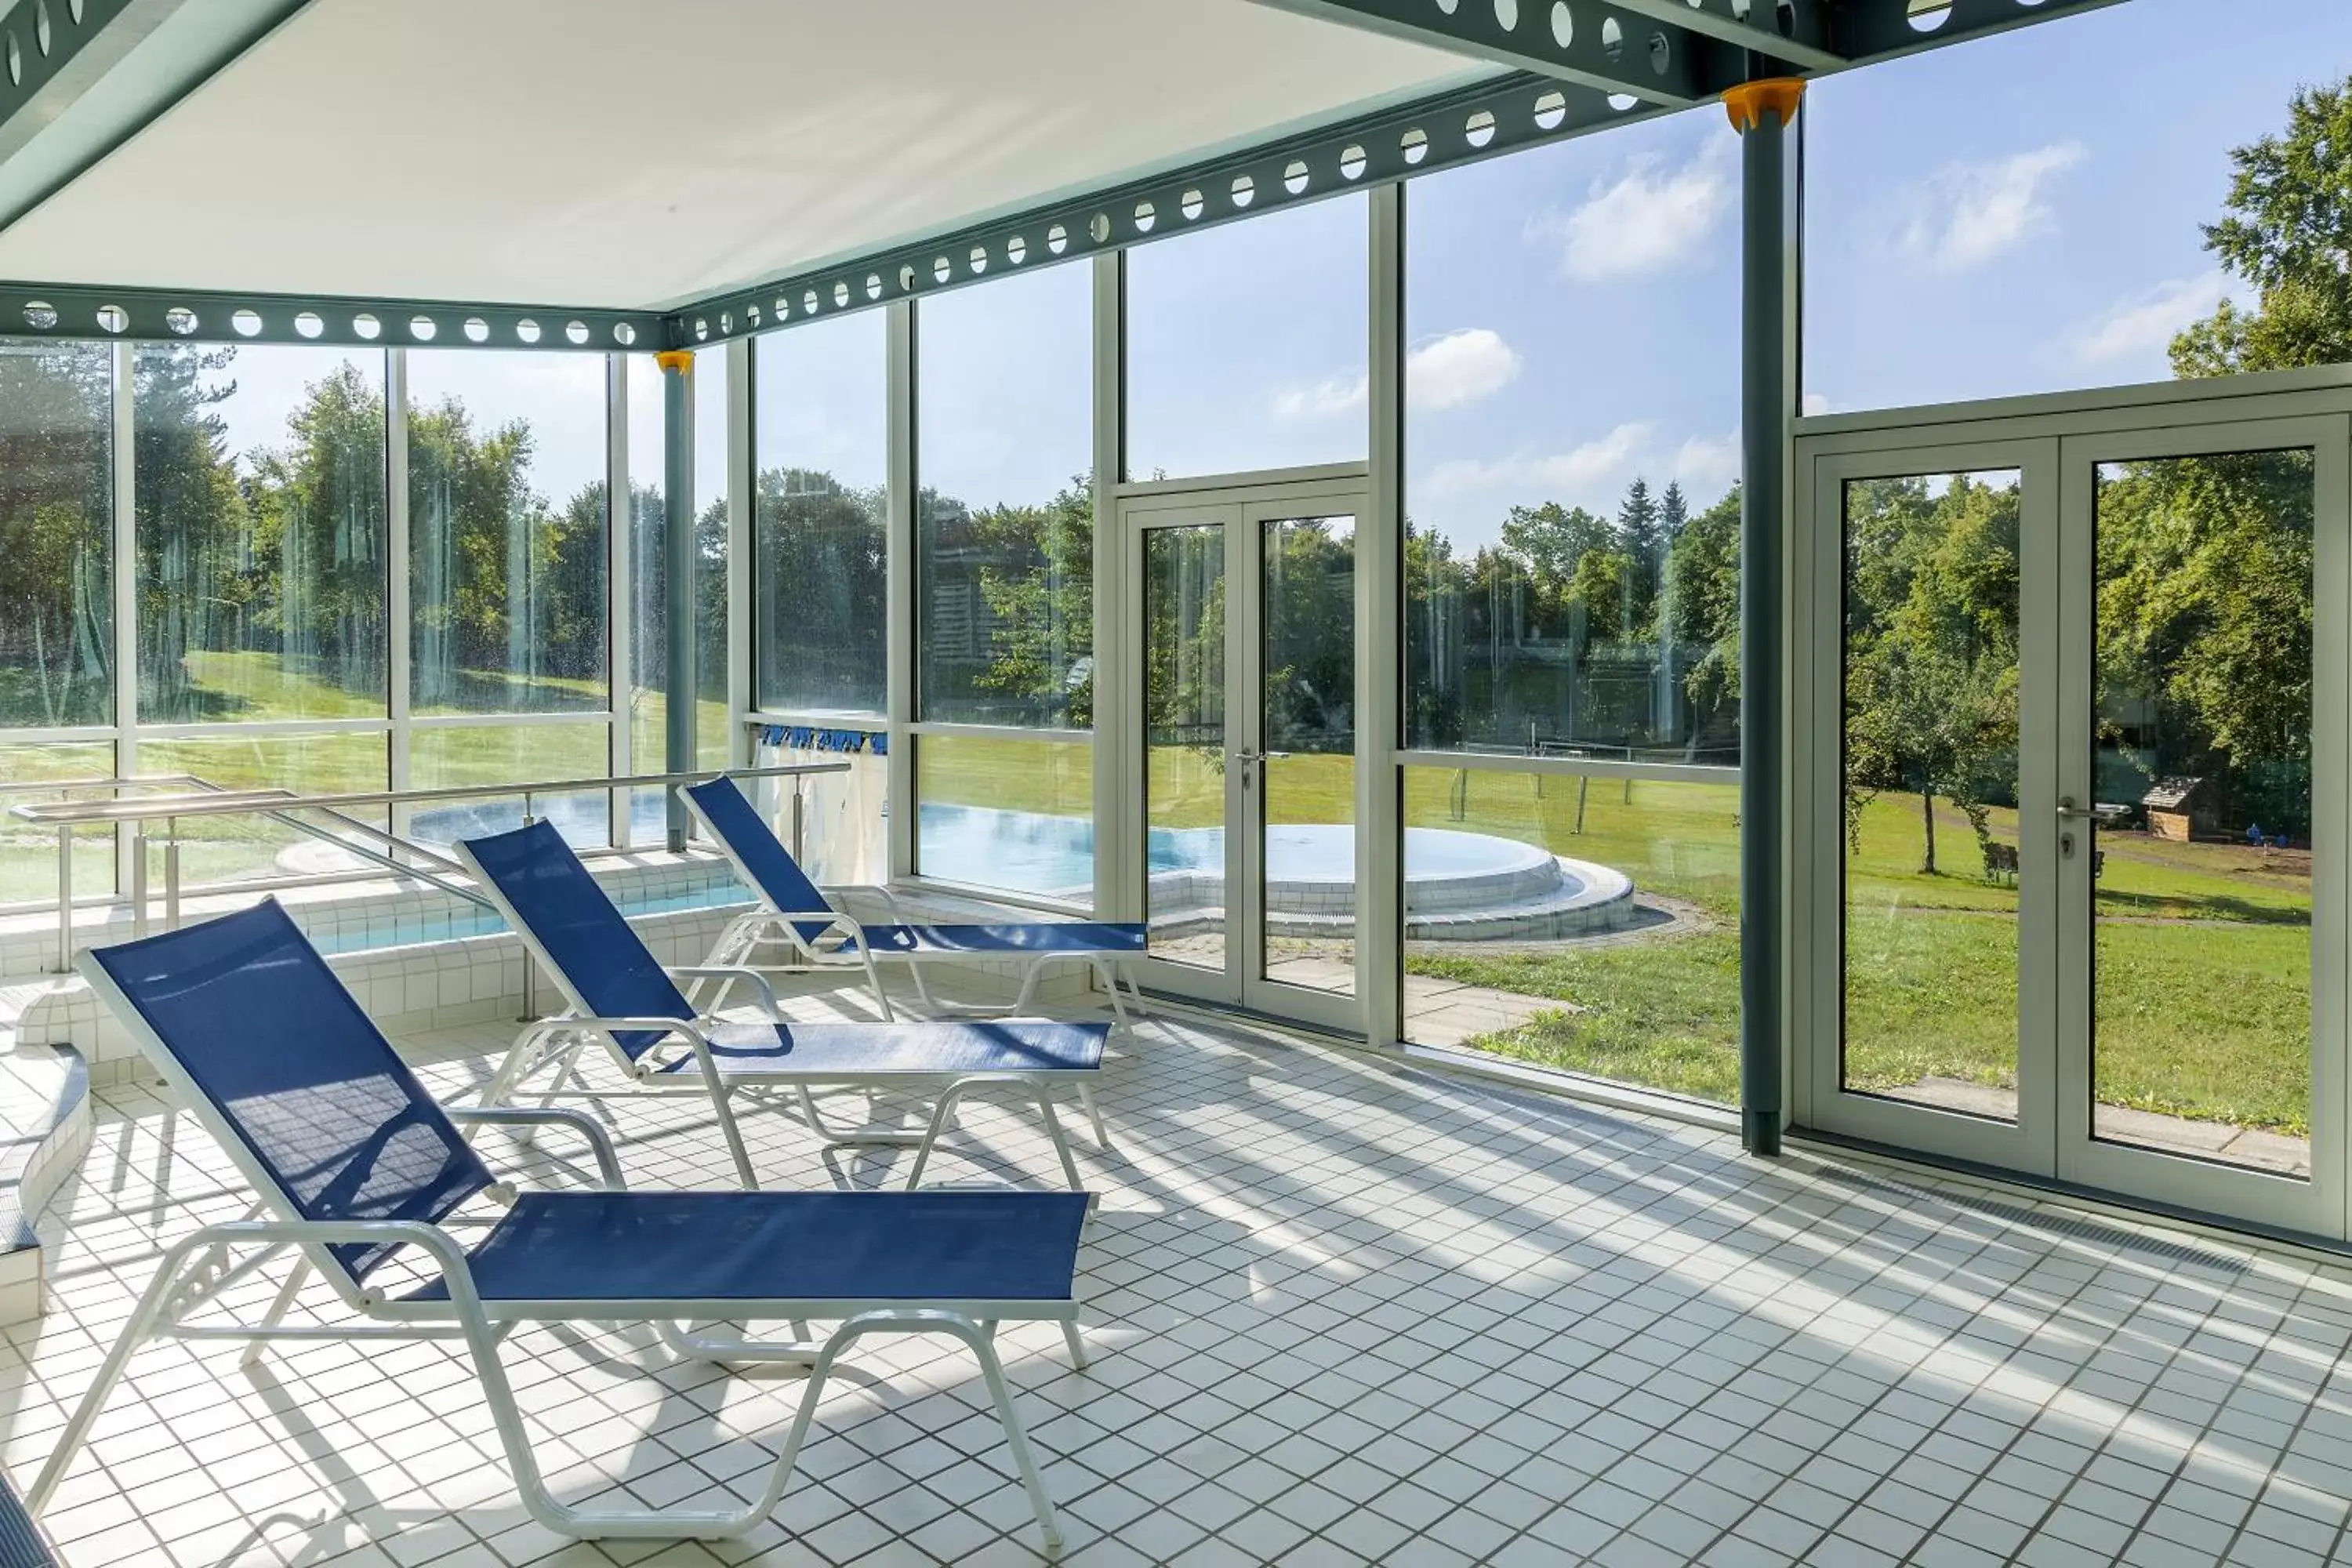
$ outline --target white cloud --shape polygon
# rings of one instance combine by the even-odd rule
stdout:
[[[1807,417],[1828,415],[1838,411],[1835,404],[1824,395],[1810,392],[1803,395],[1801,405],[1801,413]]]
[[[1620,424],[1601,437],[1559,454],[1524,456],[1487,462],[1462,458],[1440,464],[1431,469],[1423,484],[1432,495],[1459,495],[1505,489],[1571,504],[1591,504],[1609,491],[1621,475],[1630,474],[1637,459],[1648,449],[1654,426],[1646,422]]]
[[[1595,181],[1582,204],[1566,215],[1548,214],[1529,221],[1528,235],[1560,245],[1562,270],[1573,280],[1593,282],[1658,270],[1686,263],[1696,256],[1734,204],[1733,155],[1738,141],[1727,132],[1713,136],[1688,163],[1671,166],[1654,154],[1634,158],[1615,181]]]
[[[1737,429],[1719,438],[1695,437],[1685,439],[1675,456],[1670,474],[1689,498],[1711,498],[1720,495],[1740,478],[1742,460],[1740,436]],[[1705,499],[1696,499],[1696,505],[1708,504]]]
[[[2225,271],[2215,269],[2197,277],[2169,280],[2118,302],[2074,334],[2072,346],[2075,359],[2087,363],[2100,363],[2165,351],[2178,331],[2211,314],[2223,300],[2242,297],[2238,285]]]
[[[1360,374],[1352,377],[1333,377],[1305,387],[1293,387],[1283,390],[1275,397],[1274,411],[1278,416],[1290,419],[1331,417],[1364,408],[1369,391],[1366,377]]]
[[[1496,331],[1484,328],[1466,328],[1416,343],[1408,353],[1405,370],[1406,396],[1412,408],[1444,409],[1475,402],[1492,395],[1516,377],[1522,367],[1522,356]]]
[[[1885,216],[1888,227],[1887,247],[1899,257],[1947,273],[1967,270],[2011,248],[2047,224],[2052,211],[2045,198],[2051,183],[2086,158],[2084,147],[2070,141],[1997,159],[1950,163],[1931,175],[1899,191]]]
[[[1496,331],[1471,327],[1442,334],[1414,345],[1408,353],[1405,368],[1406,395],[1412,408],[1441,409],[1464,405],[1487,397],[1516,377],[1523,363],[1522,357]],[[1351,376],[1334,376],[1308,385],[1286,388],[1274,397],[1275,415],[1289,420],[1330,418],[1360,412],[1367,405],[1368,378],[1360,373]]]

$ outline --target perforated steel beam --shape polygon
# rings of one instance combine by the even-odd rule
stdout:
[[[1738,59],[1717,60],[1717,42],[1669,20],[1618,13],[1623,8],[1577,0],[1259,0],[1264,5],[1423,45],[1439,47],[1583,87],[1632,95],[1646,102],[1684,108],[1711,96],[1722,85],[1739,79]]]
[[[126,141],[304,6],[306,0],[16,0],[0,17],[0,228],[10,224]]]
[[[1612,0],[1614,9],[1653,21],[1671,22],[1693,33],[1763,55],[1808,72],[1839,69],[1849,62],[1830,47],[1832,0]]]
[[[22,338],[93,339],[432,347],[530,348],[594,352],[659,347],[664,320],[655,312],[515,304],[96,287],[89,285],[0,281],[0,335]]]
[[[711,298],[667,317],[667,346],[686,348],[975,283],[1010,271],[1099,253],[1507,152],[1524,146],[1666,112],[1665,107],[1530,74],[1516,73],[1356,120],[1336,128],[1297,135],[1252,150],[878,252],[848,264],[793,273],[762,285]]]
[[[1831,15],[1832,46],[1853,63],[1867,63],[1937,47],[2123,3],[2119,0],[1842,0]]]

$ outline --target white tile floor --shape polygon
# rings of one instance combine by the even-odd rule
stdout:
[[[2081,1234],[1969,1209],[1971,1189],[1879,1173],[1861,1181],[1811,1156],[1751,1163],[1724,1136],[1407,1073],[1324,1048],[1156,1020],[1124,1042],[1107,1076],[1116,1153],[1079,1152],[1102,1197],[1080,1279],[1094,1370],[1072,1373],[1050,1331],[1010,1333],[1007,1363],[1065,1518],[1070,1563],[1851,1564],[2311,1564],[2341,1557],[2352,1478],[2352,1382],[2337,1371],[2352,1330],[2352,1269],[2104,1225]],[[242,1372],[232,1347],[151,1346],[47,1518],[72,1568],[123,1563],[576,1564],[1034,1563],[1035,1533],[971,1365],[943,1342],[868,1352],[828,1395],[799,1481],[771,1524],[742,1544],[568,1545],[527,1520],[513,1499],[476,1387],[445,1345],[299,1348]],[[245,1206],[217,1150],[150,1094],[115,1092],[70,1206],[52,1312],[0,1341],[0,1457],[24,1484],[170,1237]],[[635,1327],[516,1334],[507,1353],[560,1491],[580,1498],[614,1486],[662,1503],[747,1485],[785,1426],[798,1374],[727,1375],[672,1363]],[[635,1183],[719,1184],[727,1165],[708,1115],[672,1100],[613,1110]],[[903,1152],[825,1160],[786,1117],[752,1115],[756,1156],[776,1185],[881,1181]],[[942,1176],[1051,1169],[1041,1137],[1013,1110],[975,1110]],[[441,1090],[478,1079],[495,1031],[409,1042]]]

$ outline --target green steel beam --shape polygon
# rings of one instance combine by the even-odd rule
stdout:
[[[1831,16],[1832,47],[1855,63],[1869,63],[1969,40],[2117,4],[2124,0],[1843,0]]]
[[[1691,32],[1763,55],[1805,72],[1842,69],[1849,61],[1830,47],[1832,0],[1612,0],[1616,10],[1653,21],[1670,21]]]
[[[854,262],[798,272],[679,310],[667,318],[666,346],[684,349],[978,282],[1013,271],[1125,247],[1136,242],[1195,230],[1668,111],[1664,107],[1532,74],[1514,73],[1228,156],[860,258]]]
[[[17,0],[0,18],[0,228],[13,223],[133,136],[301,8],[307,0]]]
[[[1741,77],[1738,54],[1675,23],[1651,17],[1622,19],[1599,5],[1536,0],[1260,0],[1261,4],[1343,26],[1447,50],[1604,92],[1623,93],[1666,107],[1689,107]]]
[[[665,322],[656,312],[577,309],[569,307],[188,290],[8,281],[0,283],[0,333],[15,339],[37,338],[475,348],[526,348],[595,352],[659,346]]]

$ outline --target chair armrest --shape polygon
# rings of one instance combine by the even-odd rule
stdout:
[[[888,911],[893,921],[904,924],[905,915],[894,891],[887,886],[876,884],[847,884],[844,885],[830,885],[820,888],[820,891],[829,896],[855,893],[870,895],[878,899]]]
[[[772,987],[764,976],[748,967],[737,965],[688,965],[674,967],[667,971],[672,976],[693,979],[716,978],[725,982],[711,1005],[703,1010],[705,1016],[715,1014],[728,994],[730,986],[738,983],[751,986],[770,1020],[779,1022],[783,1020]]]
[[[163,1270],[173,1271],[194,1247],[209,1243],[257,1243],[320,1246],[389,1242],[418,1246],[432,1258],[449,1290],[449,1300],[461,1320],[470,1320],[469,1326],[481,1326],[482,1308],[472,1280],[467,1255],[455,1237],[439,1226],[418,1220],[272,1220],[231,1221],[206,1226],[180,1241],[165,1257]],[[362,1296],[381,1300],[379,1292],[363,1288]]]
[[[520,1125],[564,1125],[580,1133],[590,1145],[604,1190],[625,1190],[625,1179],[608,1132],[585,1112],[569,1108],[454,1107],[444,1111],[454,1122]]]
[[[812,956],[822,954],[816,942],[827,929],[845,935],[861,950],[866,946],[863,924],[854,917],[835,910],[824,909],[817,910],[793,913],[768,913],[763,917],[767,921],[782,929],[794,944]],[[803,935],[799,928],[804,925],[824,928],[814,937]]]

